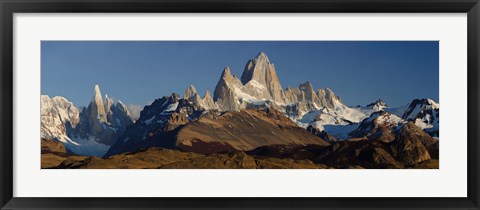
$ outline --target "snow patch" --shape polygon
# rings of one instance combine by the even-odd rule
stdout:
[[[174,103],[169,105],[164,111],[165,112],[172,112],[176,110],[179,104],[180,103],[176,102]]]
[[[145,120],[145,122],[144,123],[148,125],[150,125],[153,121],[155,119],[155,115],[153,116],[149,119]]]
[[[86,156],[90,156],[103,157],[104,154],[109,150],[110,146],[102,144],[98,142],[97,142],[95,137],[89,136],[88,139],[74,138],[72,139],[79,144],[75,145],[71,144],[68,143],[64,144],[67,149],[76,154]]]

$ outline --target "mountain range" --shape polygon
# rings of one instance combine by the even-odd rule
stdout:
[[[158,147],[203,155],[228,152],[245,152],[249,155],[261,155],[260,151],[285,150],[284,146],[309,150],[311,145],[327,148],[342,144],[355,145],[367,144],[362,142],[376,142],[371,150],[380,154],[387,153],[394,162],[390,161],[388,166],[398,166],[404,164],[415,164],[431,159],[429,152],[435,153],[433,144],[438,146],[439,132],[439,104],[430,99],[415,99],[403,106],[392,108],[380,99],[365,106],[348,106],[342,102],[341,98],[328,88],[315,90],[310,82],[301,83],[296,87],[283,88],[276,73],[275,67],[266,54],[262,52],[248,61],[240,78],[232,74],[229,67],[224,68],[212,96],[208,89],[202,98],[192,84],[184,92],[183,97],[175,93],[158,99],[143,108],[138,119],[134,122],[126,105],[120,100],[114,101],[106,95],[102,97],[99,85],[95,85],[92,99],[88,106],[80,110],[64,97],[58,96],[51,98],[45,95],[41,95],[41,138],[54,140],[63,144],[69,154],[85,156],[110,157],[121,154],[141,151],[147,148]],[[412,160],[402,162],[406,157],[400,155],[406,152],[395,147],[404,136],[409,136],[408,142],[418,146],[409,154],[417,157]],[[328,157],[337,157],[336,150]],[[318,161],[318,153],[316,158],[308,158],[312,161]]]

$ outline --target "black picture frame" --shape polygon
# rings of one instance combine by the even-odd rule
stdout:
[[[374,209],[479,209],[479,148],[478,139],[480,130],[478,125],[479,113],[479,54],[479,21],[480,5],[478,0],[352,0],[228,0],[106,0],[0,0],[1,16],[1,41],[0,45],[1,51],[0,62],[1,66],[0,105],[0,133],[1,137],[0,152],[1,157],[0,174],[0,186],[1,190],[0,203],[1,209],[168,209]],[[275,13],[285,12],[312,13],[326,12],[331,13],[438,13],[467,13],[468,23],[468,165],[468,196],[464,198],[321,198],[23,198],[13,197],[13,122],[13,111],[15,107],[13,100],[13,13],[120,13],[152,13],[156,12],[169,13],[200,13],[204,12],[223,13],[256,13],[260,12]]]

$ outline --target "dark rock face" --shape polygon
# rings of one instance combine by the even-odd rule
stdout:
[[[410,122],[398,130],[392,133],[394,140],[387,142],[375,140],[347,141],[338,141],[334,142],[329,146],[321,146],[309,145],[305,146],[291,145],[276,145],[260,147],[246,153],[248,154],[257,157],[291,158],[297,160],[309,160],[316,164],[322,164],[334,168],[433,168],[438,168],[438,164],[434,163],[438,161],[438,140],[432,138],[426,133]]]
[[[178,94],[172,94],[172,95],[155,100],[151,105],[145,107],[142,111],[138,120],[126,130],[125,134],[120,137],[116,144],[111,147],[105,156],[109,156],[125,152],[130,152],[149,147],[158,146],[169,148],[175,148],[174,133],[175,129],[189,122],[198,118],[204,110],[185,99],[181,99]]]
[[[298,126],[281,113],[273,109],[265,109],[261,110],[246,110],[229,112],[209,111],[197,115],[193,112],[187,116],[200,116],[190,120],[189,119],[187,125],[183,117],[178,116],[183,112],[174,112],[168,117],[178,119],[180,123],[176,123],[153,124],[148,126],[139,120],[127,130],[127,133],[120,142],[112,147],[106,156],[132,151],[142,148],[157,146],[169,148],[176,148],[182,151],[193,152],[205,154],[234,151],[246,151],[254,149],[261,146],[275,144],[293,144],[304,145],[308,144],[329,145],[323,139],[311,134],[304,129]],[[172,129],[166,129],[173,124],[178,125]],[[149,112],[151,108],[145,108],[145,114]],[[148,117],[141,116],[140,119],[147,119]],[[146,133],[147,137],[142,137]],[[155,103],[151,106],[156,106]]]
[[[410,122],[404,125],[398,133],[396,140],[391,144],[392,152],[397,158],[400,161],[407,165],[411,165],[425,161],[431,159],[431,157],[428,151],[425,147],[435,143],[435,140],[412,123]]]
[[[311,125],[310,124],[307,128],[307,131],[327,141],[328,142],[334,142],[338,140],[333,136],[329,134],[325,131],[324,130],[320,131],[318,129]]]
[[[411,120],[415,118],[419,111],[420,112],[421,110],[432,109],[439,109],[438,104],[437,104],[433,101],[429,99],[414,99],[407,108],[402,116],[403,119]]]

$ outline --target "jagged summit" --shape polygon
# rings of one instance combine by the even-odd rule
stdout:
[[[421,99],[415,99],[411,102],[402,116],[403,119],[414,119],[419,113],[420,112],[424,110],[436,110],[440,108],[439,106],[436,102],[431,99],[425,98]]]
[[[212,96],[211,98],[210,92],[208,89],[202,99],[193,85],[190,85],[187,89],[184,94],[184,99],[185,99],[194,104],[197,106],[202,107],[205,109],[212,109],[216,108],[216,106],[214,102]]]
[[[298,87],[299,87],[299,89],[303,90],[312,89],[313,91],[313,88],[312,84],[308,81],[305,82],[301,83],[300,83]]]
[[[266,53],[262,52],[259,52],[255,58],[256,61],[264,61],[268,63],[270,62],[268,57]]]
[[[209,90],[206,90],[206,92],[204,96],[204,98],[212,97],[211,96],[211,94]]]
[[[121,111],[127,113],[125,114],[131,118],[131,116],[130,112],[125,104],[120,100],[118,100],[115,106]]]
[[[283,104],[310,103],[310,107],[325,107],[332,108],[338,105],[343,105],[338,97],[329,89],[320,89],[316,91],[311,83],[307,81],[294,88],[290,87],[283,90],[274,66],[270,61],[268,57],[264,52],[260,52],[256,57],[248,61],[241,76],[240,80],[232,75],[230,68],[228,66],[224,68],[221,76],[215,88],[213,99],[218,105],[218,108],[225,110],[237,110],[268,103],[267,101],[272,101],[279,105]]]
[[[118,100],[117,100],[116,104],[113,99],[106,94],[105,95],[105,99],[103,99],[99,85],[97,83],[94,88],[94,95],[92,100],[85,110],[81,114],[80,121],[77,127],[70,135],[76,138],[88,141],[91,137],[95,137],[97,142],[106,145],[111,145],[115,142],[117,137],[125,131],[126,127],[133,123],[128,109],[124,103]],[[76,152],[80,153],[83,151],[78,151]]]
[[[380,99],[376,100],[376,101],[372,103],[367,105],[367,107],[373,109],[374,111],[378,111],[383,110],[386,108],[390,108],[389,107],[382,99]]]
[[[276,101],[283,101],[282,92],[282,87],[279,80],[274,66],[269,60],[265,53],[261,52],[255,58],[248,61],[245,67],[241,77],[241,81],[243,86],[252,80],[254,80],[266,88],[270,96],[270,98]]]
[[[102,97],[101,91],[99,86],[97,83],[94,87],[94,99],[97,99],[98,97]]]
[[[94,88],[94,93],[93,98],[88,107],[89,117],[92,118],[97,119],[101,122],[106,122],[106,114],[102,96],[100,88],[98,84],[96,84]]]
[[[185,90],[184,97],[185,99],[189,99],[191,98],[198,97],[198,94],[196,88],[192,85],[191,85]]]
[[[222,78],[228,77],[232,77],[232,76],[231,72],[230,67],[227,66],[225,67],[224,68],[221,75]]]

